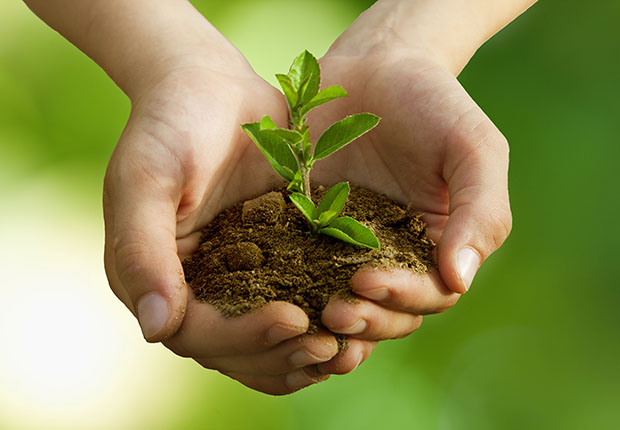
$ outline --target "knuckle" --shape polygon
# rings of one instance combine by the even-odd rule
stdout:
[[[103,186],[104,192],[104,202],[112,201],[114,197],[121,189],[122,185],[133,181],[137,181],[140,179],[137,174],[140,170],[137,161],[142,159],[137,157],[124,156],[124,154],[120,154],[121,150],[117,147],[113,153],[105,173]]]
[[[131,227],[124,229],[111,236],[109,242],[110,252],[114,257],[113,262],[116,267],[117,275],[122,281],[128,277],[132,277],[144,272],[152,262],[155,255],[160,255],[164,250],[176,254],[176,249],[170,245],[159,246],[158,250],[153,249],[153,237],[159,235],[171,235],[171,233],[164,229],[154,229],[150,235],[140,229]]]
[[[446,297],[444,303],[443,303],[432,313],[442,313],[453,307],[458,301],[460,299],[461,295],[456,293],[452,293]]]
[[[113,206],[117,198],[126,192],[128,188],[136,190],[156,190],[166,195],[175,195],[179,190],[180,185],[184,179],[182,166],[178,156],[174,150],[162,145],[151,145],[146,147],[116,148],[107,167],[104,179],[104,208]]]
[[[418,329],[419,329],[423,321],[423,317],[418,315],[411,315],[411,317],[407,323],[406,327],[397,335],[394,339],[404,338],[410,335]]]
[[[491,241],[490,245],[493,249],[489,250],[492,252],[499,248],[502,245],[509,235],[512,229],[512,216],[510,208],[508,204],[501,204],[490,212],[490,217],[489,221]]]
[[[461,114],[454,123],[447,136],[447,140],[448,144],[471,156],[480,156],[484,150],[495,148],[503,150],[508,148],[508,143],[505,137],[482,111],[478,106],[473,106]]]
[[[142,271],[142,263],[148,255],[144,244],[137,241],[126,241],[122,240],[114,240],[114,251],[116,259],[117,273],[120,279],[124,279],[128,275],[129,275]]]
[[[163,276],[154,276],[152,265],[153,255],[149,248],[139,241],[123,241],[114,249],[116,274],[122,286],[127,292],[133,302],[148,290],[159,291],[165,291],[167,288],[167,278]]]
[[[498,132],[496,135],[494,140],[497,148],[504,154],[506,158],[508,157],[510,150],[509,142],[508,141],[506,137],[502,134]]]
[[[499,235],[502,239],[502,242],[508,237],[512,229],[512,223],[513,221],[511,212],[509,208],[505,208],[504,212],[498,219],[498,223],[497,227]]]
[[[479,234],[476,247],[482,256],[483,260],[500,248],[509,235],[512,228],[512,217],[509,204],[503,202],[491,202],[487,201],[481,203],[480,207],[486,209],[476,211],[475,220],[475,226],[474,230]]]
[[[452,293],[446,298],[446,302],[444,306],[445,307],[442,307],[440,312],[443,312],[449,309],[455,305],[456,305],[459,300],[461,296],[461,295],[456,293]]]

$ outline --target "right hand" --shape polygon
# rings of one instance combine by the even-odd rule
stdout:
[[[419,38],[405,39],[395,31],[395,22],[402,18],[406,23],[402,32],[415,32],[416,26],[426,31],[433,17],[422,14],[417,9],[422,3],[389,0],[376,3],[340,36],[321,61],[325,86],[340,84],[349,92],[349,97],[322,106],[311,114],[310,129],[323,131],[334,121],[354,112],[372,112],[384,118],[377,128],[318,164],[313,172],[321,183],[330,184],[346,180],[388,195],[421,214],[428,227],[429,237],[437,243],[437,270],[432,269],[427,274],[417,275],[405,270],[361,270],[352,278],[352,289],[361,297],[355,305],[334,297],[323,311],[322,321],[331,331],[373,341],[404,337],[418,328],[424,315],[448,310],[468,290],[477,271],[486,258],[500,247],[510,232],[512,221],[508,193],[508,145],[504,136],[458,82],[454,72],[460,70],[462,53],[454,57]],[[402,9],[410,6],[409,16]]]

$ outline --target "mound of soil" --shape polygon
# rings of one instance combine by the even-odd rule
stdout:
[[[342,214],[353,217],[373,230],[380,242],[381,250],[373,250],[348,244],[324,235],[310,236],[308,223],[298,209],[285,196],[289,193],[283,188],[236,205],[218,215],[203,231],[201,243],[197,252],[183,262],[186,279],[198,299],[213,304],[227,316],[237,316],[253,310],[273,301],[285,301],[297,305],[308,314],[310,321],[310,333],[316,332],[321,325],[320,316],[330,297],[336,294],[354,300],[349,280],[357,270],[365,266],[384,268],[405,268],[422,274],[434,267],[433,252],[435,245],[426,235],[426,227],[418,215],[383,195],[353,186]],[[315,200],[319,200],[326,191],[322,186],[313,192]]]

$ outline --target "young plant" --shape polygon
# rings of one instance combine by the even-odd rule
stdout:
[[[289,129],[278,128],[269,116],[264,116],[260,122],[243,124],[242,127],[262,152],[278,174],[290,183],[287,188],[291,191],[290,199],[308,220],[312,235],[325,234],[350,243],[376,249],[380,248],[378,240],[372,231],[351,217],[339,216],[349,195],[350,189],[348,182],[338,183],[329,189],[317,207],[311,199],[310,172],[316,161],[325,158],[350,143],[376,126],[380,120],[378,116],[368,113],[360,113],[349,116],[331,125],[319,138],[313,146],[311,142],[309,128],[306,124],[306,115],[313,109],[329,101],[347,96],[346,91],[340,86],[332,86],[319,91],[321,78],[319,65],[315,57],[306,50],[294,60],[287,75],[281,74],[276,75],[287,101],[290,115]]]

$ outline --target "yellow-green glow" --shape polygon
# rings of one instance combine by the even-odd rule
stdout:
[[[139,329],[133,317],[117,300],[107,286],[102,265],[102,232],[100,220],[74,210],[80,206],[65,191],[69,182],[60,171],[52,171],[16,188],[3,190],[0,194],[3,210],[0,214],[0,271],[2,278],[0,289],[0,337],[2,344],[0,359],[0,422],[11,428],[111,428],[147,422],[161,422],[172,414],[187,381],[181,362],[159,345],[149,346],[141,338]],[[147,418],[134,412],[145,407],[152,411]]]
[[[318,58],[324,54],[335,39],[357,16],[360,11],[344,2],[329,0],[314,0],[310,2],[294,2],[287,0],[264,0],[260,1],[232,1],[215,23],[219,30],[233,42],[246,56],[257,73],[274,85],[278,85],[274,75],[287,70],[292,59],[306,48]],[[204,9],[208,12],[208,1]]]
[[[510,179],[515,228],[505,245],[484,264],[471,289],[454,308],[444,314],[426,317],[421,329],[405,340],[381,342],[368,361],[350,375],[340,376],[284,399],[261,395],[167,351],[163,346],[144,343],[135,319],[109,290],[103,268],[102,181],[105,165],[129,114],[129,102],[97,66],[34,16],[21,1],[0,1],[0,429],[151,429],[268,430],[413,429],[619,429],[620,377],[620,298],[618,164],[620,153],[618,119],[620,60],[617,52],[619,9],[618,2],[541,2],[484,45],[458,79],[512,143]],[[350,0],[191,0],[246,55],[257,71],[271,82],[305,48],[319,57],[369,2]]]

